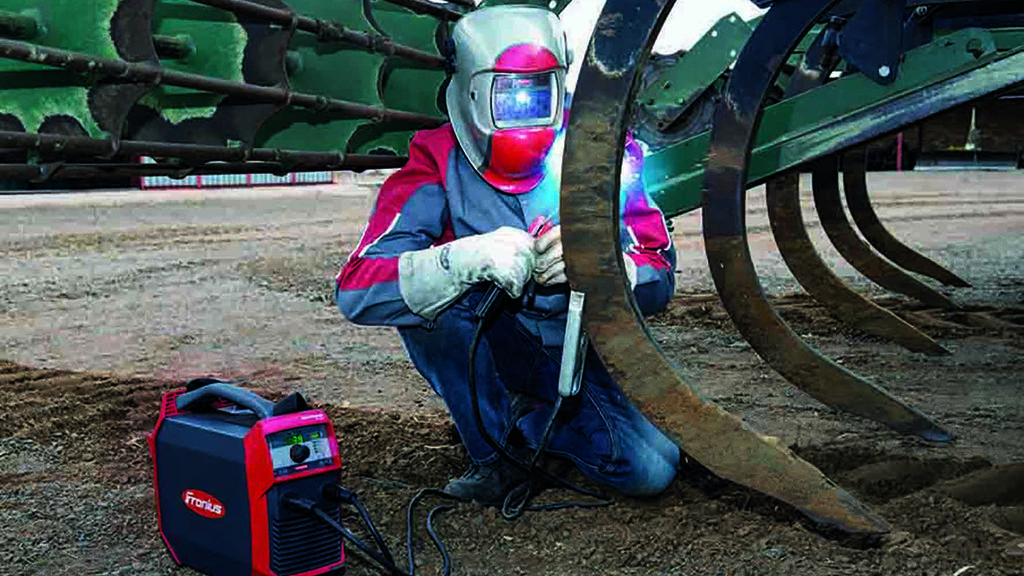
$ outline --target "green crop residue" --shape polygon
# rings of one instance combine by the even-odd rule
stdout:
[[[184,61],[164,60],[161,64],[170,69],[240,82],[244,80],[242,69],[245,48],[248,39],[246,31],[237,21],[234,15],[229,12],[181,0],[165,0],[156,4],[154,15],[154,33],[171,36],[188,35],[195,43],[196,53]],[[139,103],[158,110],[164,118],[175,124],[190,119],[211,117],[225,96],[170,86],[162,86],[145,96]]]
[[[12,114],[19,119],[27,131],[36,132],[48,116],[63,115],[75,118],[92,137],[100,137],[104,135],[92,117],[88,107],[88,88],[91,82],[86,77],[57,69],[8,60],[0,60],[0,74],[3,78],[4,89],[0,91],[0,113]],[[33,43],[69,51],[96,55],[108,58],[118,57],[110,35],[110,22],[118,4],[118,0],[93,0],[88,10],[82,10],[81,0],[50,0],[34,6],[45,26],[45,33],[29,41]],[[0,0],[0,11],[23,12],[29,4],[22,0]]]

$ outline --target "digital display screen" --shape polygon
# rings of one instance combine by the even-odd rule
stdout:
[[[492,93],[492,109],[495,125],[499,128],[522,126],[538,126],[549,125],[554,119],[557,102],[555,91],[557,85],[554,72],[534,75],[499,75],[494,78]]]
[[[334,456],[325,425],[320,424],[293,429],[271,434],[266,437],[270,452],[275,477],[321,468],[331,465]]]

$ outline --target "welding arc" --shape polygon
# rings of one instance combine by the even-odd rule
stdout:
[[[935,356],[948,355],[949,351],[893,313],[871,302],[847,287],[840,278],[832,272],[816,251],[804,223],[800,202],[800,171],[793,171],[772,178],[767,184],[767,202],[769,218],[775,240],[788,267],[801,285],[816,300],[834,312],[839,319],[867,333],[887,338],[910,350]]]
[[[859,272],[883,288],[918,300],[928,305],[950,310],[959,310],[959,306],[947,297],[919,281],[879,256],[859,236],[847,218],[841,200],[839,186],[838,157],[830,156],[814,162],[812,176],[815,205],[822,227],[837,250]]]
[[[645,325],[623,267],[620,239],[620,174],[630,108],[640,84],[639,71],[643,70],[654,41],[673,4],[673,0],[608,0],[598,20],[580,75],[566,136],[560,207],[567,273],[572,289],[586,294],[585,322],[590,339],[609,372],[626,394],[687,453],[715,474],[789,503],[819,523],[832,525],[849,532],[878,533],[889,530],[887,522],[773,438],[758,435],[739,418],[704,400],[680,378],[674,363],[662,354]],[[778,2],[769,10],[738,62],[737,71],[748,61],[763,67],[762,51],[781,62],[778,51],[756,39],[783,30],[783,51],[831,4],[793,0]],[[721,170],[738,172],[732,176],[744,178],[751,131],[740,135],[740,149],[718,147],[718,163]],[[744,111],[756,118],[764,90]],[[730,180],[723,187],[744,190],[745,180],[735,183]],[[726,288],[723,298],[744,296]],[[746,247],[741,223],[736,232]]]
[[[850,152],[843,156],[843,183],[848,206],[854,221],[866,240],[884,256],[904,269],[930,277],[948,286],[959,287],[971,287],[971,284],[939,264],[919,253],[903,243],[890,233],[882,223],[870,201],[866,179],[865,150]]]

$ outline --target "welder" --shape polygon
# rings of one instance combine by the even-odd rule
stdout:
[[[526,480],[527,472],[503,459],[484,438],[474,416],[468,383],[470,346],[476,325],[474,311],[488,285],[497,285],[511,296],[484,334],[475,360],[476,398],[484,429],[506,447],[536,448],[556,400],[569,290],[558,221],[559,140],[567,115],[565,81],[571,57],[564,31],[554,13],[537,7],[505,6],[477,10],[458,20],[447,48],[451,79],[444,96],[450,123],[414,135],[407,164],[383,183],[364,234],[337,277],[336,299],[343,314],[356,324],[396,326],[414,366],[444,401],[472,462],[467,472],[444,487],[447,494],[493,506]],[[586,476],[631,496],[653,495],[665,489],[676,475],[681,451],[630,403],[591,350],[586,353],[583,391],[562,403],[545,452],[570,459]],[[646,195],[641,179],[642,152],[636,141],[627,141],[622,182],[622,252],[640,311],[648,315],[664,308],[674,290],[675,251],[662,214]]]

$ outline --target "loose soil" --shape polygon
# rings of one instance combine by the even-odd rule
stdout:
[[[147,442],[162,393],[197,375],[247,377],[252,387],[272,399],[300,389],[335,421],[342,452],[344,483],[358,492],[403,560],[405,505],[419,488],[442,485],[465,468],[464,452],[441,406],[412,368],[392,330],[348,325],[331,304],[330,279],[359,237],[373,182],[350,182],[333,187],[246,192],[177,192],[161,198],[129,193],[0,199],[0,421],[0,574],[195,574],[174,564],[157,535]],[[931,445],[823,406],[783,380],[753,353],[732,326],[712,289],[700,247],[698,217],[677,218],[674,231],[680,251],[679,292],[668,309],[648,322],[655,340],[702,395],[788,445],[890,521],[894,531],[880,538],[855,538],[820,528],[779,502],[709,476],[691,461],[668,492],[648,501],[618,497],[610,508],[533,513],[508,523],[496,511],[463,504],[435,521],[459,574],[716,575],[1023,574],[1024,565],[1024,469],[1024,376],[1024,246],[1024,180],[1019,175],[873,175],[874,197],[883,218],[901,238],[972,282],[974,289],[945,291],[964,307],[957,311],[934,310],[882,292],[860,279],[821,242],[820,251],[857,290],[913,323],[954,353],[930,359],[848,328],[798,290],[775,252],[755,196],[749,216],[755,260],[775,307],[804,339],[841,364],[877,382],[957,433],[952,445]],[[417,541],[419,574],[437,574],[441,560],[422,533]],[[379,574],[353,552],[348,574]],[[574,499],[574,495],[553,490],[542,497],[549,503]]]

